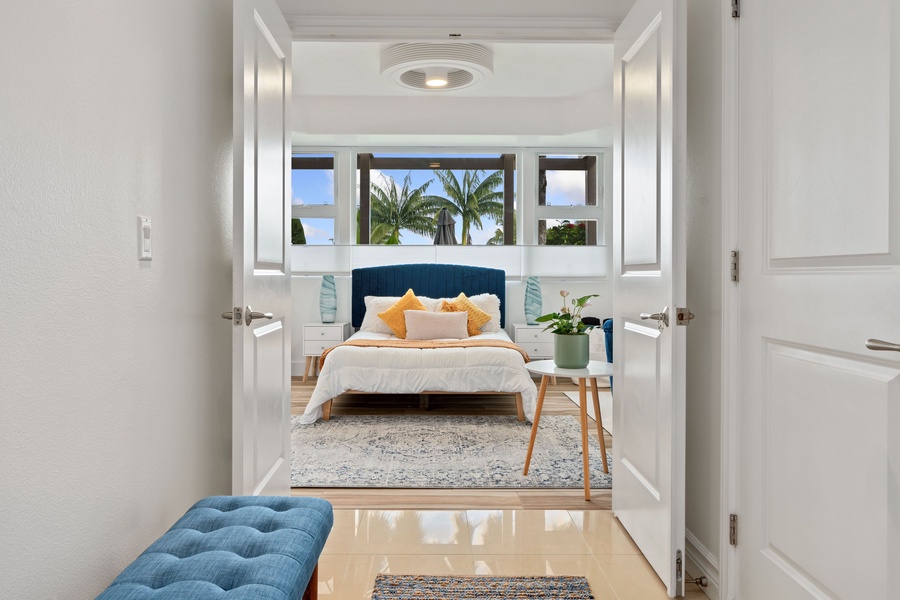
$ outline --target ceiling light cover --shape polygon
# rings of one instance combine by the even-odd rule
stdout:
[[[381,73],[384,78],[407,89],[422,91],[441,91],[456,90],[471,87],[484,81],[493,75],[493,54],[488,48],[475,44],[457,43],[434,44],[430,43],[405,43],[392,46],[383,51],[381,57]],[[437,80],[439,72],[444,72],[446,84],[437,86],[429,85],[428,80]]]

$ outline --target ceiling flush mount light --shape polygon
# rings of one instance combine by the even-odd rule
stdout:
[[[468,88],[478,84],[493,75],[493,54],[488,48],[476,44],[462,43],[404,43],[389,47],[381,53],[381,69],[382,77],[391,82],[411,90],[430,91],[447,91]]]
[[[449,68],[445,67],[428,67],[424,69],[425,75],[425,84],[430,87],[445,87],[448,83],[448,78]]]

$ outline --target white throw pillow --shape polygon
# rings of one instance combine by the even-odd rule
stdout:
[[[359,329],[359,331],[392,335],[393,333],[389,326],[377,315],[385,311],[396,303],[401,298],[398,296],[365,296],[364,300],[366,309],[364,317]],[[417,296],[428,311],[435,312],[440,310],[440,300],[428,298],[423,296]]]
[[[481,310],[485,312],[491,316],[491,320],[481,327],[481,332],[495,332],[500,331],[500,302],[499,297],[493,294],[485,294],[469,296],[469,300]]]
[[[464,312],[442,313],[436,313],[418,310],[404,310],[407,331],[406,340],[468,339],[467,327],[468,313]]]

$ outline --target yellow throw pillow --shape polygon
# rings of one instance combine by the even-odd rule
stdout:
[[[411,288],[398,301],[385,311],[378,313],[378,315],[388,326],[398,338],[405,339],[407,331],[404,310],[428,310],[416,296]]]
[[[449,302],[445,300],[442,304],[441,312],[468,312],[467,331],[470,337],[481,333],[481,327],[490,321],[491,316],[477,307],[464,293],[460,293],[458,297]]]

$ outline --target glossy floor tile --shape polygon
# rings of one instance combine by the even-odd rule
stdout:
[[[319,562],[319,594],[322,599],[366,600],[372,597],[375,577],[378,573],[448,575],[579,575],[587,577],[596,600],[649,600],[667,598],[665,588],[625,531],[609,511],[585,510],[369,510],[337,509],[335,513],[335,524]],[[706,600],[698,587],[691,585],[684,596],[692,600]]]

